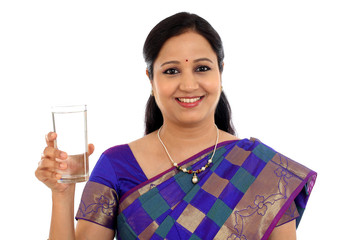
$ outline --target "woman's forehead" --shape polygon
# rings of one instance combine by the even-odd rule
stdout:
[[[157,58],[155,62],[159,63],[163,61],[186,61],[186,60],[190,61],[195,59],[204,58],[208,58],[214,60],[218,59],[210,44],[202,35],[193,31],[188,31],[181,34],[170,38],[166,41],[160,50]]]

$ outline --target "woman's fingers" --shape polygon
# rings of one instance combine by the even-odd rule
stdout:
[[[42,170],[45,169],[49,169],[47,170],[52,171],[63,170],[67,168],[67,163],[65,162],[54,161],[48,158],[44,157],[42,157],[38,165],[38,168]]]
[[[52,159],[55,160],[55,158],[62,159],[60,160],[65,160],[67,159],[67,155],[66,152],[61,151],[52,147],[46,147],[44,150],[43,154],[44,156]]]
[[[50,132],[46,135],[45,136],[47,146],[52,147],[54,147],[55,143],[54,145],[54,142],[57,137],[57,134],[54,132]]]
[[[47,146],[44,150],[41,159],[38,164],[38,167],[35,172],[35,176],[42,182],[48,186],[48,187],[53,188],[57,185],[57,180],[61,179],[61,174],[58,173],[59,170],[63,170],[67,168],[67,163],[63,161],[57,161],[56,159],[64,160],[68,157],[66,153],[55,148],[54,147],[54,142],[57,136],[55,132],[49,132],[46,136],[46,142]]]
[[[61,180],[61,174],[57,173],[58,172],[47,170],[49,169],[44,169],[38,168],[35,172],[35,176],[36,176],[38,180],[42,182],[51,189],[54,189],[58,184],[57,182],[60,178]]]
[[[35,173],[35,176],[42,182],[46,184],[47,183],[51,183],[51,182],[55,184],[57,181],[57,180],[61,179],[61,174],[59,174],[53,171],[37,169]]]
[[[93,153],[95,148],[93,144],[88,144],[88,154],[89,156]]]
[[[44,150],[40,162],[39,160],[38,166],[35,172],[35,176],[42,182],[49,187],[53,191],[61,192],[66,190],[69,185],[67,184],[58,183],[57,181],[61,179],[62,176],[59,172],[68,168],[68,165],[66,161],[60,161],[62,160],[66,160],[68,157],[67,153],[56,148],[55,147],[55,141],[58,135],[54,132],[50,132],[45,136],[47,145]],[[95,148],[93,144],[88,144],[88,155],[91,155],[94,151]]]
[[[58,173],[58,170],[64,170],[67,168],[67,164],[65,162],[61,162],[55,161],[46,157],[42,157],[35,172],[35,176],[41,181],[50,187],[52,187],[47,184],[49,181],[54,183],[61,178],[61,174]]]

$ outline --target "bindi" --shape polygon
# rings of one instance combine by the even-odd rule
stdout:
[[[188,62],[188,59],[184,60],[187,62]]]

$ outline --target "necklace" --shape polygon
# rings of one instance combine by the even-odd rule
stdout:
[[[202,167],[194,171],[192,170],[187,170],[187,169],[180,166],[175,162],[174,162],[165,145],[161,139],[160,136],[160,132],[162,128],[162,125],[159,129],[157,133],[157,136],[164,149],[173,165],[175,167],[180,171],[185,172],[183,173],[193,174],[192,181],[195,184],[199,181],[198,176],[195,174],[198,174],[206,170],[210,165],[215,154],[219,138],[219,130],[217,126],[215,125],[217,132],[217,136],[216,141],[213,152],[211,157],[206,164]]]

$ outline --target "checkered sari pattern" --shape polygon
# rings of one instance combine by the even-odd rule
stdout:
[[[174,170],[164,175],[160,178],[150,182],[120,200],[117,222],[117,235],[119,239],[213,239],[228,219],[245,194],[270,160],[278,153],[258,141],[244,141],[240,140],[217,149],[211,167],[199,175],[199,181],[196,185],[191,182],[192,175]],[[198,169],[210,157],[211,151],[184,165],[188,169]]]

